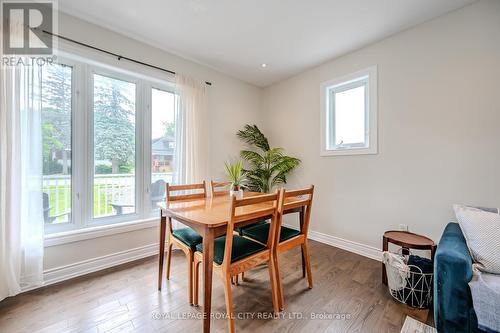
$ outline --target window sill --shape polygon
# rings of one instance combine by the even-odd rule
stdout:
[[[376,148],[377,147],[371,147],[367,148],[345,148],[334,150],[328,150],[322,149],[320,156],[333,156],[354,155],[376,154],[378,153],[378,152]]]
[[[114,224],[91,227],[57,233],[46,235],[44,239],[44,247],[50,247],[70,243],[112,235],[138,230],[156,227],[158,226],[158,217]]]

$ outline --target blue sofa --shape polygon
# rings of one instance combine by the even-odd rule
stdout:
[[[477,318],[473,308],[471,295],[468,283],[472,278],[472,259],[462,232],[457,223],[449,223],[446,227],[440,241],[435,255],[434,266],[434,283],[433,294],[434,316],[436,327],[439,333],[458,332],[481,332],[478,328]]]

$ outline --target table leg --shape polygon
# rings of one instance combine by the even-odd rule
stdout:
[[[165,242],[166,222],[166,218],[162,213],[160,209],[160,227],[159,248],[159,262],[158,283],[158,290],[161,290],[162,282],[163,265],[164,261]]]
[[[210,228],[206,228],[203,237],[203,290],[204,294],[203,305],[203,333],[210,333],[211,307],[212,281],[213,258],[214,236],[213,230]]]
[[[386,285],[387,285],[387,278],[385,266],[383,262],[382,263],[382,283]],[[383,251],[387,251],[388,249],[388,241],[386,237],[384,235],[383,238],[383,244],[382,249]]]

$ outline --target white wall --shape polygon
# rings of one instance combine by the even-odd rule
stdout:
[[[486,0],[464,8],[327,63],[265,89],[263,123],[273,145],[285,147],[289,153],[302,158],[302,166],[292,179],[291,186],[316,184],[316,192],[311,225],[311,230],[374,247],[380,248],[383,231],[399,227],[400,222],[409,225],[410,231],[426,234],[438,241],[444,226],[452,216],[451,204],[466,203],[496,207],[500,206],[500,1]],[[375,155],[320,157],[320,83],[372,66],[378,65],[379,154]]]
[[[143,61],[190,75],[200,79],[212,82],[209,91],[209,99],[210,121],[208,125],[210,129],[210,161],[211,173],[214,177],[223,176],[223,162],[229,158],[238,155],[239,143],[235,135],[236,131],[246,123],[258,123],[261,108],[262,89],[243,82],[206,67],[187,60],[110,31],[68,15],[61,14],[59,21],[59,33],[64,36]],[[45,258],[45,269],[50,270],[79,262],[157,243],[158,239],[158,232],[157,227],[55,246],[46,247]]]

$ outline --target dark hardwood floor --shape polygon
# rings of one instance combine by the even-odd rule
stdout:
[[[379,262],[330,246],[311,241],[310,247],[314,285],[314,289],[308,290],[306,279],[302,279],[300,250],[296,249],[282,255],[280,266],[282,271],[286,310],[279,318],[272,318],[272,304],[268,273],[265,267],[255,269],[245,274],[245,282],[233,287],[234,308],[236,316],[236,331],[241,332],[399,332],[407,314],[426,322],[428,311],[417,311],[395,302],[381,283],[381,270]],[[149,258],[95,273],[5,299],[0,304],[0,333],[19,332],[201,332],[200,309],[187,304],[187,275],[184,254],[175,250],[172,259],[171,281],[164,281],[162,292],[157,292],[157,258]],[[212,304],[212,332],[226,332],[225,307],[222,285],[218,277],[214,276]]]

